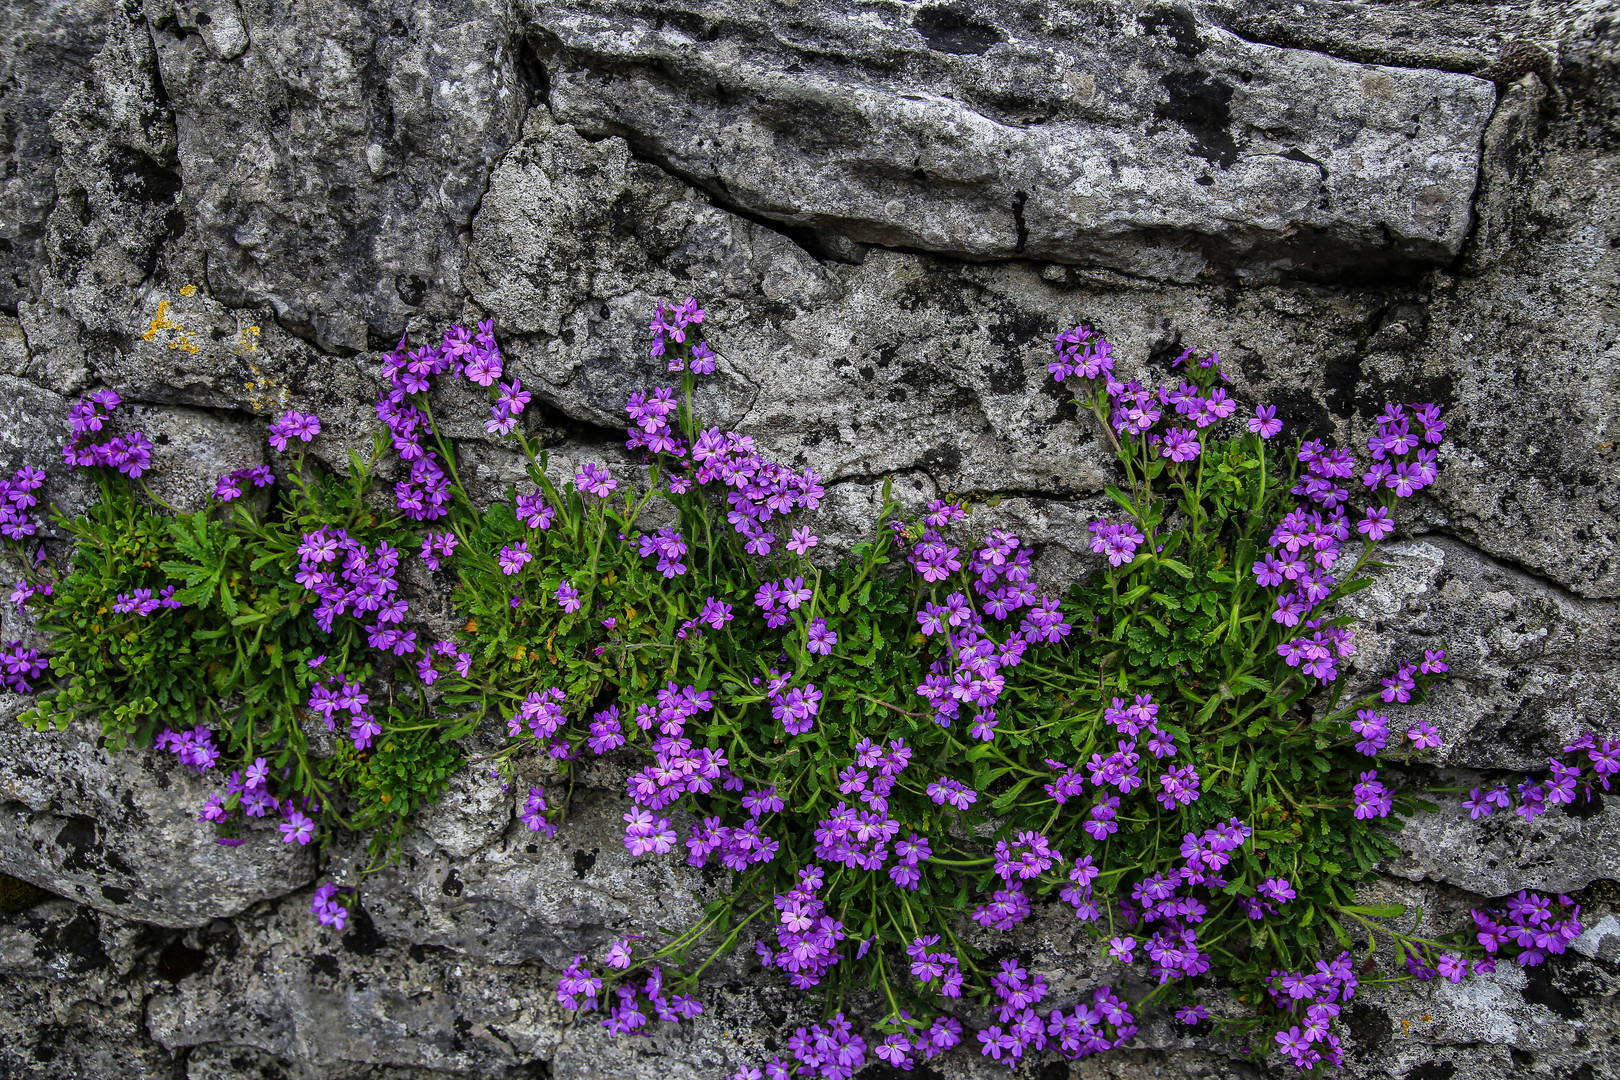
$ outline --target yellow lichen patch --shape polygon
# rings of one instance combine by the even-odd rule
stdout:
[[[181,324],[169,317],[170,300],[162,300],[159,305],[155,317],[151,320],[148,330],[141,335],[144,341],[154,341],[160,333],[169,332],[168,346],[172,349],[180,349],[191,354],[198,354],[202,349],[191,341],[190,335]]]
[[[290,402],[290,394],[288,390],[263,373],[257,366],[249,363],[248,367],[254,378],[243,385],[249,396],[248,400],[251,408],[258,412],[268,413],[282,411]]]
[[[167,316],[171,301],[163,300],[159,305],[155,316],[152,320],[148,329],[143,335],[143,340],[152,341],[158,333],[167,330],[180,328],[180,324],[172,320]]]
[[[188,284],[181,287],[179,291],[180,295],[184,297],[189,297],[194,295],[198,290],[196,285]]]

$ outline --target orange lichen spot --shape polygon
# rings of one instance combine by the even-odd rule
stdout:
[[[148,330],[142,334],[143,341],[153,341],[160,332],[171,332],[168,344],[171,349],[179,349],[195,355],[202,349],[191,341],[189,334],[182,325],[169,317],[170,300],[162,300],[159,305],[156,314],[149,324]]]
[[[151,341],[162,331],[181,328],[179,324],[168,317],[170,301],[164,299],[159,305],[155,316],[151,321],[148,330],[142,335],[143,340]]]

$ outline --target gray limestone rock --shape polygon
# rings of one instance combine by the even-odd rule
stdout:
[[[1058,4],[907,7],[854,0],[796,10],[789,30],[764,6],[696,1],[675,15],[665,4],[535,3],[533,18],[547,32],[552,108],[559,119],[593,135],[621,134],[644,156],[712,191],[739,210],[852,240],[985,259],[1016,257],[1097,264],[1143,276],[1188,282],[1208,273],[1335,272],[1344,266],[1443,261],[1457,253],[1468,232],[1482,134],[1495,102],[1495,88],[1483,80],[1430,70],[1351,63],[1322,53],[1254,44],[1201,18],[1195,9],[1106,4],[1080,12]]]
[[[494,319],[511,370],[537,397],[525,422],[560,473],[593,459],[635,477],[621,434],[625,397],[668,376],[645,352],[654,304],[698,297],[721,366],[698,395],[704,414],[827,481],[817,557],[832,558],[872,527],[884,479],[908,508],[945,493],[976,495],[975,525],[1016,528],[1039,552],[1041,585],[1054,590],[1095,566],[1084,533],[1114,472],[1099,429],[1046,374],[1051,335],[1084,322],[1110,337],[1124,376],[1159,379],[1182,348],[1218,349],[1242,404],[1272,402],[1292,428],[1355,445],[1387,401],[1437,401],[1450,421],[1441,484],[1400,509],[1402,537],[1355,606],[1360,648],[1346,679],[1364,688],[1402,659],[1445,643],[1453,678],[1406,715],[1442,728],[1441,775],[1462,784],[1520,777],[1588,727],[1614,734],[1620,590],[1620,383],[1620,41],[1609,5],[1346,0],[1041,3],[854,0],[479,0],[473,4],[248,0],[8,1],[0,18],[0,468],[44,464],[49,497],[72,513],[93,487],[60,463],[68,407],[84,389],[112,386],[156,445],[152,488],[175,505],[197,506],[220,472],[266,460],[264,421],[292,407],[322,416],[312,454],[340,469],[374,444],[379,350],[437,337],[451,320]],[[418,820],[399,862],[365,883],[366,913],[341,933],[317,926],[307,911],[313,881],[354,874],[358,851],[338,844],[324,868],[261,831],[227,851],[194,821],[210,781],[151,751],[105,752],[88,726],[39,735],[0,725],[0,868],[70,898],[0,917],[0,1075],[105,1078],[717,1077],[765,1058],[820,1008],[739,957],[717,967],[702,1020],[631,1043],[562,1015],[552,992],[558,964],[652,923],[683,924],[724,887],[674,860],[629,861],[617,836],[623,770],[593,768],[555,842],[522,827],[514,792],[469,769]],[[1411,931],[1450,934],[1482,900],[1523,888],[1582,889],[1592,928],[1546,968],[1364,990],[1344,1015],[1352,1078],[1593,1080],[1619,1072],[1612,803],[1472,823],[1454,795],[1412,820],[1368,901],[1412,904]],[[1277,1067],[1158,1017],[1129,1049],[1034,1076],[1268,1077]],[[1117,976],[1057,906],[985,945],[1023,955],[1064,996]],[[485,403],[461,386],[433,402],[480,503],[524,483],[522,460],[484,434]],[[405,574],[433,632],[455,627],[443,575]],[[951,1077],[1003,1075],[969,1053],[940,1066]],[[3,638],[37,638],[27,615],[6,611]]]
[[[110,753],[84,721],[63,732],[36,733],[22,728],[14,721],[22,703],[12,694],[0,732],[0,812],[0,870],[96,909],[160,926],[188,927],[235,914],[261,898],[280,895],[309,883],[314,873],[312,852],[282,843],[272,826],[249,830],[241,847],[220,846],[197,816],[208,794],[219,787],[163,753],[133,749]]]

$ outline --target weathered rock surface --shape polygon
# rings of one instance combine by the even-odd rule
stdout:
[[[7,722],[0,735],[0,870],[92,907],[161,926],[185,927],[236,914],[256,901],[301,887],[313,879],[312,853],[283,843],[269,825],[251,831],[246,843],[236,848],[223,847],[197,827],[197,816],[208,794],[217,788],[165,753],[111,752],[100,745],[99,733],[81,721],[65,731],[40,734],[21,728],[13,719],[21,709],[16,695],[8,695]]]
[[[1187,282],[1207,274],[1334,273],[1346,264],[1393,269],[1405,260],[1442,261],[1456,254],[1468,232],[1481,136],[1495,103],[1495,87],[1481,79],[1429,70],[1358,64],[1315,52],[1255,44],[1209,22],[1197,10],[1121,3],[1074,8],[1061,4],[902,5],[849,0],[796,10],[786,23],[770,4],[534,4],[557,119],[593,135],[622,134],[646,157],[712,191],[739,210],[854,241],[988,259],[1015,257],[1102,265],[1141,276]]]
[[[1040,544],[1042,580],[1057,585],[1092,565],[1083,530],[1111,473],[1097,433],[1046,376],[1050,335],[1082,321],[1108,334],[1126,373],[1158,373],[1181,348],[1219,349],[1241,400],[1272,402],[1302,430],[1359,441],[1386,400],[1440,402],[1451,424],[1442,483],[1410,507],[1376,586],[1354,598],[1362,631],[1351,679],[1365,685],[1396,660],[1445,642],[1454,678],[1417,711],[1444,731],[1443,775],[1459,784],[1520,778],[1588,727],[1612,733],[1620,699],[1620,468],[1620,24],[1600,2],[1394,5],[1356,0],[983,4],[789,0],[532,0],[455,4],[8,0],[0,20],[0,468],[43,463],[53,499],[70,512],[91,496],[57,453],[72,397],[95,384],[116,388],[157,444],[153,490],[194,506],[221,472],[265,460],[263,422],[288,407],[319,412],[324,431],[309,450],[338,466],[377,435],[375,350],[442,332],[447,320],[495,319],[512,368],[537,395],[529,430],[566,467],[586,458],[619,462],[623,399],[659,377],[643,328],[656,301],[699,296],[721,364],[699,401],[705,413],[829,481],[818,529],[829,549],[868,528],[884,476],[909,505],[948,491],[1002,496],[975,516]],[[34,1077],[716,1077],[761,1056],[818,1007],[738,959],[718,972],[702,1021],[636,1044],[563,1019],[549,990],[558,964],[646,921],[683,922],[724,885],[673,863],[629,862],[616,840],[614,776],[581,798],[557,842],[538,841],[515,820],[516,795],[468,771],[422,820],[400,863],[367,882],[368,915],[337,934],[308,917],[314,861],[263,834],[228,852],[194,826],[206,786],[163,754],[106,752],[85,727],[42,736],[0,727],[0,868],[68,898],[0,918],[0,1075]],[[1617,1076],[1616,801],[1471,823],[1454,795],[1412,822],[1370,901],[1413,904],[1413,931],[1449,933],[1482,898],[1530,887],[1580,890],[1591,929],[1547,969],[1365,991],[1347,1012],[1352,1077],[1556,1077]],[[1274,1067],[1157,1020],[1133,1048],[1077,1065],[1072,1076],[1258,1076]],[[435,406],[480,499],[522,480],[521,461],[485,440],[479,402],[451,393]],[[1044,912],[1007,941],[1067,995],[1105,978],[1060,912]],[[991,1076],[989,1065],[961,1056],[949,1076]],[[348,872],[356,852],[336,850],[324,872]],[[4,640],[35,633],[8,609]]]

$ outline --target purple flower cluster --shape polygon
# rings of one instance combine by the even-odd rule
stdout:
[[[957,999],[961,997],[964,979],[958,956],[949,952],[929,952],[930,948],[940,941],[939,935],[922,935],[914,939],[907,947],[906,952],[911,961],[910,970],[921,985],[930,986],[936,978],[940,980],[939,992],[945,997]]]
[[[1593,779],[1583,779],[1581,768],[1575,764],[1548,757],[1549,776],[1539,782],[1529,777],[1517,786],[1518,804],[1515,813],[1530,822],[1554,806],[1573,804],[1583,792],[1587,801],[1591,801]],[[1574,742],[1562,748],[1563,755],[1577,755],[1584,750],[1596,781],[1607,792],[1611,786],[1610,777],[1620,771],[1620,742],[1605,738],[1600,741],[1594,731],[1588,730]],[[1473,820],[1488,817],[1498,809],[1508,810],[1515,802],[1506,784],[1498,784],[1489,789],[1473,788],[1463,803]]]
[[[277,452],[285,452],[292,441],[296,440],[307,444],[312,441],[313,437],[321,432],[321,422],[316,415],[290,410],[278,420],[269,425],[268,442]]]
[[[962,1037],[962,1024],[953,1017],[937,1017],[926,1031],[919,1028],[889,1035],[873,1049],[874,1055],[891,1068],[908,1072],[916,1065],[916,1057],[920,1056],[924,1061],[930,1060],[959,1044]],[[902,1020],[909,1020],[909,1014],[901,1012]]]
[[[220,749],[213,741],[212,731],[200,725],[194,728],[177,733],[167,728],[157,737],[155,744],[158,749],[167,750],[175,755],[181,763],[202,772],[214,767],[220,755]]]
[[[309,710],[324,719],[330,731],[336,731],[336,716],[347,713],[350,721],[350,736],[357,750],[368,748],[373,737],[381,733],[381,726],[366,707],[371,700],[361,683],[349,679],[343,675],[335,673],[311,686],[307,706]]]
[[[650,397],[639,391],[634,392],[624,408],[633,421],[626,445],[631,450],[641,449],[654,454],[666,453],[679,458],[686,456],[687,445],[677,437],[668,420],[669,414],[679,409],[672,387],[656,387]]]
[[[1018,833],[1012,843],[1004,839],[997,841],[994,851],[994,872],[1009,886],[1015,876],[1021,881],[1036,878],[1056,864],[1062,864],[1064,860],[1060,852],[1052,846],[1045,836],[1033,830],[1026,830]]]
[[[1015,1068],[1025,1054],[1043,1051],[1050,1039],[1064,1056],[1074,1060],[1128,1043],[1137,1032],[1134,1016],[1108,985],[1094,990],[1091,1004],[1078,1003],[1067,1016],[1061,1009],[1053,1009],[1043,1023],[1034,1008],[1044,997],[1048,986],[1039,975],[1031,977],[1015,960],[1003,960],[1001,972],[990,979],[996,1003],[998,1022],[976,1033],[982,1055]]]
[[[17,693],[33,693],[31,680],[39,678],[49,667],[49,661],[39,655],[38,650],[25,647],[21,640],[15,640],[0,647],[0,679],[0,683]]]
[[[1381,487],[1404,499],[1433,483],[1438,473],[1438,452],[1435,448],[1443,441],[1446,425],[1438,408],[1432,404],[1416,404],[1405,406],[1390,403],[1377,421],[1378,433],[1368,438],[1368,446],[1374,461],[1363,477],[1363,485],[1376,491]]]
[[[995,708],[1007,681],[1001,670],[1017,666],[1031,643],[1056,643],[1072,631],[1054,600],[1037,598],[1030,584],[1030,554],[1013,533],[997,530],[969,558],[972,589],[980,596],[984,611],[1003,621],[1019,609],[1027,609],[1021,625],[1000,643],[988,634],[983,616],[966,594],[952,591],[940,605],[928,600],[916,617],[925,637],[942,637],[946,652],[933,661],[917,691],[933,708],[935,722],[948,728],[966,704],[975,710],[971,734],[982,741],[993,740],[998,723]],[[937,499],[928,509],[922,539],[912,549],[910,560],[921,577],[932,585],[962,569],[959,548],[950,544],[937,529],[958,518],[959,507]]]
[[[54,596],[54,584],[48,581],[33,583],[23,580],[18,582],[7,598],[21,611],[35,596]],[[36,558],[36,564],[43,562],[45,558],[42,547]]]
[[[1516,897],[1509,897],[1505,902],[1505,909],[1472,910],[1472,916],[1476,924],[1478,941],[1492,957],[1509,944],[1519,949],[1514,961],[1521,966],[1538,966],[1549,956],[1561,954],[1584,931],[1578,920],[1581,906],[1568,897],[1560,895],[1556,902],[1539,894],[1521,890]]]
[[[1340,556],[1339,545],[1349,539],[1349,526],[1341,508],[1331,509],[1326,517],[1319,511],[1296,507],[1273,530],[1269,543],[1275,550],[1253,565],[1253,571],[1262,588],[1282,587],[1272,614],[1273,620],[1284,626],[1295,627],[1329,597],[1337,582],[1330,572]]]
[[[1353,789],[1354,815],[1357,820],[1364,820],[1387,817],[1391,813],[1393,806],[1393,792],[1379,780],[1376,769],[1360,772],[1359,779]]]
[[[1147,538],[1130,522],[1112,524],[1103,519],[1089,523],[1088,529],[1093,535],[1090,545],[1092,552],[1106,556],[1111,566],[1117,567],[1129,563],[1135,558],[1136,550]]]
[[[377,414],[389,429],[396,452],[409,466],[408,478],[395,482],[396,504],[406,516],[419,521],[434,521],[448,513],[451,490],[450,480],[434,452],[423,444],[433,433],[429,416],[410,399],[428,392],[435,376],[449,371],[487,389],[500,378],[504,368],[491,321],[480,322],[476,334],[457,324],[448,330],[439,345],[408,351],[404,337],[394,351],[383,357],[384,371],[391,385],[376,401]],[[490,433],[504,436],[513,430],[530,397],[516,378],[510,383],[500,383],[493,392],[492,418],[484,423]]]
[[[580,954],[566,967],[559,981],[556,993],[558,1002],[567,1009],[576,1010],[582,1008],[580,997],[585,999],[583,1007],[590,1010],[595,1008],[597,995],[603,985],[602,979],[594,976],[591,970],[583,967],[584,956]]]
[[[659,303],[649,329],[654,333],[654,342],[649,352],[650,357],[656,359],[668,356],[668,371],[678,372],[688,369],[699,375],[711,374],[715,369],[715,356],[705,340],[689,341],[688,337],[697,337],[689,328],[703,323],[706,312],[698,306],[694,298],[689,297],[679,306]],[[672,349],[672,345],[686,347]]]
[[[515,709],[508,719],[508,732],[511,737],[521,736],[525,727],[535,739],[546,739],[551,737],[567,723],[567,718],[563,710],[567,695],[561,689],[553,687],[538,691],[531,691]]]
[[[547,818],[548,807],[543,787],[531,786],[519,818],[530,831],[543,833],[549,838],[555,838],[558,827]]]
[[[706,817],[701,826],[693,826],[685,843],[689,851],[688,865],[705,866],[711,854],[719,853],[721,864],[730,870],[741,871],[750,865],[772,861],[779,850],[779,842],[761,833],[758,817],[767,807],[782,808],[783,802],[774,796],[774,788],[771,793],[756,799],[751,811],[756,818],[739,827],[728,827],[721,824],[719,817]]]
[[[37,505],[37,498],[33,493],[43,485],[45,472],[25,465],[18,469],[9,480],[0,480],[0,534],[14,540],[21,540],[36,533],[36,524],[28,517],[28,511]]]
[[[797,885],[787,893],[775,895],[775,905],[778,911],[777,946],[774,950],[761,941],[755,944],[756,953],[765,967],[773,966],[787,972],[790,983],[797,989],[809,989],[819,984],[828,971],[841,960],[837,944],[846,937],[844,923],[825,914],[825,904],[817,895],[826,875],[820,866],[812,864],[799,872]]]
[[[698,464],[693,476],[701,486],[717,482],[727,487],[728,521],[745,542],[745,549],[753,555],[768,555],[780,537],[771,523],[778,516],[785,517],[798,509],[815,510],[826,493],[817,472],[807,469],[801,474],[760,456],[752,438],[711,428],[700,433],[691,449],[691,459]]]
[[[1305,621],[1304,629],[1316,631],[1311,637],[1301,636],[1278,646],[1276,651],[1289,667],[1299,667],[1303,674],[1327,682],[1337,681],[1337,662],[1355,654],[1354,628],[1327,625],[1320,619]]]
[[[643,1030],[653,1019],[666,1022],[676,1022],[702,1015],[703,1006],[692,997],[682,994],[665,995],[662,970],[655,965],[640,989],[630,985],[621,985],[614,990],[618,1001],[608,1009],[608,1014],[601,1022],[610,1034],[615,1036]],[[559,999],[563,998],[561,984],[559,984]]]
[[[143,617],[148,616],[160,609],[178,609],[185,606],[175,599],[175,585],[165,586],[155,597],[151,588],[138,588],[128,594],[118,593],[111,608],[113,612],[121,614],[135,614]]]
[[[814,726],[823,695],[813,682],[808,682],[802,687],[789,687],[793,674],[780,675],[772,669],[768,686],[773,717],[782,722],[785,732],[790,735],[800,735],[809,732]]]
[[[787,1041],[787,1047],[797,1065],[793,1067],[778,1055],[762,1069],[740,1069],[735,1075],[754,1080],[786,1080],[791,1076],[809,1077],[818,1076],[828,1080],[848,1080],[865,1064],[867,1047],[864,1039],[853,1033],[853,1026],[840,1011],[826,1025],[812,1024],[809,1029],[799,1026]]]
[[[1305,1022],[1276,1033],[1275,1040],[1281,1052],[1299,1069],[1308,1070],[1324,1059],[1336,1066],[1344,1062],[1340,1040],[1329,1031],[1332,1020],[1340,1014],[1340,1003],[1353,999],[1358,983],[1349,953],[1344,951],[1333,961],[1318,961],[1313,972],[1285,972],[1273,970],[1267,980],[1267,991],[1277,1009]]]
[[[320,886],[314,893],[311,909],[321,925],[328,925],[337,930],[345,929],[348,916],[348,907],[338,899],[343,892],[335,883],[328,881]]]
[[[652,534],[645,534],[639,537],[638,545],[640,557],[658,556],[657,569],[667,579],[686,574],[687,568],[681,560],[689,550],[680,532],[669,526],[664,526]]]
[[[1111,376],[1114,366],[1111,344],[1088,326],[1078,326],[1071,330],[1057,335],[1054,340],[1054,350],[1058,358],[1048,365],[1049,372],[1058,383],[1062,383],[1068,378],[1076,375],[1087,381]]]
[[[261,466],[237,469],[218,478],[214,492],[215,497],[227,503],[243,496],[244,484],[251,483],[254,487],[263,488],[274,482],[274,475],[268,466]]]
[[[62,450],[67,464],[74,468],[88,466],[112,467],[132,478],[137,478],[150,467],[153,446],[140,430],[118,435],[100,443],[90,442],[92,434],[103,430],[112,414],[121,403],[120,395],[111,390],[104,389],[93,392],[77,401],[70,411],[71,437]]]
[[[341,529],[323,528],[304,535],[297,551],[301,562],[295,580],[321,599],[312,614],[323,633],[331,633],[336,617],[347,614],[362,622],[370,648],[402,657],[419,651],[416,631],[405,631],[402,625],[410,607],[398,594],[399,552],[383,541],[373,550]],[[458,655],[458,670],[470,669],[470,656],[463,662]]]
[[[985,926],[1008,931],[1029,916],[1032,910],[1029,900],[1020,887],[994,891],[990,900],[976,908],[971,914],[973,921]]]

